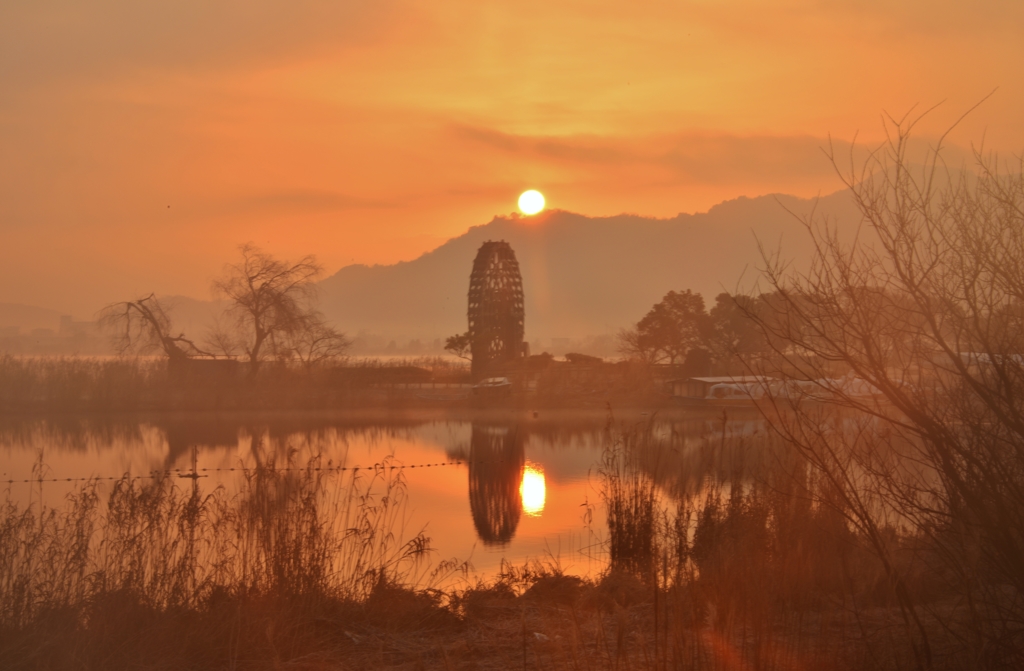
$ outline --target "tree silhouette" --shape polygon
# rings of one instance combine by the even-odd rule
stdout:
[[[343,352],[348,343],[343,335],[327,325],[322,316],[314,307],[315,281],[323,272],[313,256],[307,256],[294,263],[276,259],[250,243],[240,247],[241,261],[227,266],[224,276],[213,283],[214,292],[229,299],[231,303],[227,311],[235,344],[247,355],[253,373],[257,371],[262,361],[269,356],[281,359],[298,358],[306,363]],[[217,339],[224,341],[222,333]]]
[[[472,361],[472,344],[469,333],[467,333],[458,334],[448,337],[445,344],[444,349],[458,357],[464,359]]]
[[[203,351],[181,333],[177,336],[171,335],[172,329],[169,308],[153,294],[131,301],[127,301],[110,304],[100,311],[98,320],[101,327],[113,333],[113,343],[116,351],[122,355],[127,353],[146,354],[156,351],[162,351],[171,361],[180,361],[196,355],[212,356],[209,352]]]
[[[665,362],[675,364],[683,361],[690,350],[705,346],[710,326],[702,296],[689,290],[679,292],[671,291],[642,318],[634,328],[622,332],[619,337],[621,350],[626,354],[651,363]]]

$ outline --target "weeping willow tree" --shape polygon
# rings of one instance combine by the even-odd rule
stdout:
[[[278,259],[249,243],[239,248],[241,258],[237,263],[226,265],[224,275],[213,283],[214,293],[227,299],[226,322],[215,335],[219,348],[226,353],[241,351],[248,359],[251,372],[256,373],[263,361],[272,358],[283,361],[298,360],[307,368],[342,357],[351,344],[345,335],[330,325],[316,307],[316,282],[324,270],[312,255],[294,262]]]

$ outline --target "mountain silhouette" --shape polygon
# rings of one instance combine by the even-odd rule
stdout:
[[[474,257],[483,241],[508,240],[517,255],[523,277],[527,339],[587,336],[613,332],[637,322],[667,291],[689,289],[702,294],[710,305],[721,291],[751,290],[763,265],[757,241],[801,267],[812,257],[808,233],[795,215],[805,215],[814,208],[849,233],[861,222],[848,191],[841,191],[816,201],[781,195],[734,199],[720,204],[703,214],[681,214],[671,219],[657,219],[628,214],[608,217],[591,217],[555,209],[532,217],[497,217],[487,224],[475,227],[412,261],[383,266],[350,265],[320,283],[320,305],[327,317],[351,334],[363,331],[390,337],[432,339],[465,331],[469,277]]]
[[[718,293],[752,290],[763,266],[758,241],[770,251],[778,250],[797,270],[806,266],[812,255],[809,236],[797,217],[814,211],[837,226],[842,236],[849,239],[862,220],[847,190],[814,200],[778,195],[732,199],[701,213],[659,219],[630,214],[596,218],[555,209],[529,218],[515,215],[495,217],[491,222],[478,226],[411,261],[388,265],[349,265],[319,283],[320,308],[331,322],[351,336],[364,333],[401,341],[415,338],[428,343],[466,330],[469,278],[476,251],[487,240],[505,240],[512,246],[522,271],[525,300],[525,336],[528,341],[610,334],[636,323],[667,291],[689,289],[702,294],[710,307]],[[224,300],[204,300],[183,296],[161,296],[171,309],[174,330],[201,340],[227,305]],[[60,312],[29,305],[0,304],[0,331],[18,327],[23,334],[34,328],[57,328]]]

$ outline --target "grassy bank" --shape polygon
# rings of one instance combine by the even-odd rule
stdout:
[[[241,364],[225,369],[174,370],[165,359],[57,357],[26,358],[3,355],[0,359],[0,412],[11,414],[31,412],[116,412],[153,410],[202,411],[324,409],[355,405],[370,406],[414,401],[415,395],[390,393],[389,388],[406,381],[437,381],[443,384],[466,382],[466,375],[458,366],[437,358],[386,363],[367,360],[340,366],[308,368],[294,365],[265,363],[255,375]]]
[[[670,399],[647,367],[628,363],[606,364],[597,369],[560,362],[544,370],[525,369],[508,373],[514,381],[514,393],[497,397],[479,397],[471,394],[468,366],[438,357],[384,361],[368,359],[308,367],[287,363],[265,362],[254,375],[243,363],[226,367],[172,367],[164,359],[60,357],[26,358],[0,354],[0,412],[7,415],[33,413],[173,411],[271,411],[352,408],[460,408],[485,407],[604,408],[610,401],[618,405],[665,405]],[[237,363],[218,360],[199,363]]]

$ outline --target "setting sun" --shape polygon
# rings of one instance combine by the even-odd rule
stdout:
[[[523,511],[527,514],[533,516],[539,516],[545,507],[546,491],[545,477],[542,469],[533,464],[527,464],[524,471],[520,489]]]
[[[537,214],[545,208],[545,198],[538,190],[528,190],[521,194],[518,201],[518,205],[520,209],[524,214],[531,215]]]

